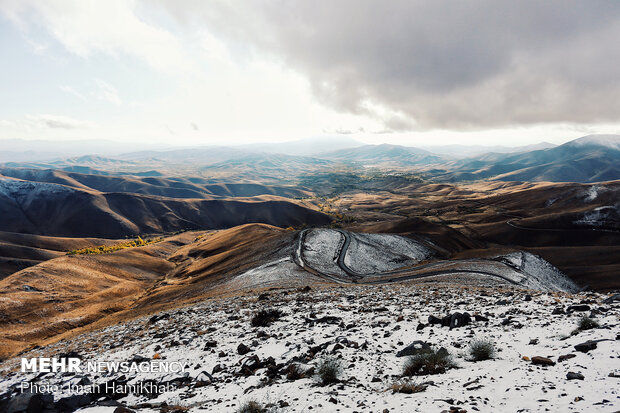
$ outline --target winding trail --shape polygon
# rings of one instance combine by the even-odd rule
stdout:
[[[447,261],[431,263],[379,273],[365,274],[360,273],[353,270],[345,263],[345,257],[351,242],[351,238],[348,232],[341,230],[335,230],[343,237],[343,241],[340,245],[336,260],[335,261],[339,268],[351,278],[346,278],[324,273],[311,266],[304,260],[303,252],[306,235],[310,230],[306,229],[302,230],[298,238],[298,243],[295,253],[294,261],[303,269],[322,278],[339,283],[359,283],[360,281],[365,284],[385,284],[405,281],[430,277],[441,275],[462,274],[477,274],[499,278],[512,284],[522,286],[521,283],[503,275],[487,271],[471,269],[440,269],[443,267],[461,263],[480,264],[487,264],[491,262],[497,263],[505,265],[515,272],[521,272],[515,268],[495,259],[466,259],[457,261]]]

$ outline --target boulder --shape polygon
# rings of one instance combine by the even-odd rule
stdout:
[[[396,357],[400,357],[416,355],[424,352],[428,352],[431,348],[429,344],[421,340],[417,340],[412,343],[406,347],[397,352]]]
[[[19,393],[10,399],[6,408],[6,413],[36,413],[43,412],[44,409],[52,407],[53,401],[53,396],[49,394],[33,393],[26,392],[24,393]]]
[[[584,380],[584,376],[580,373],[572,372],[568,372],[566,376],[567,378],[567,380]]]
[[[556,363],[548,358],[543,357],[539,356],[535,356],[531,358],[531,360],[532,364],[537,365],[552,366],[556,364]]]
[[[595,341],[588,340],[588,341],[578,344],[574,346],[575,350],[578,351],[585,353],[589,352],[589,351],[597,348],[597,342]]]
[[[248,346],[242,343],[240,343],[237,348],[237,353],[241,355],[244,355],[250,352],[251,350]]]

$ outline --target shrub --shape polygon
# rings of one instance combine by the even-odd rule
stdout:
[[[598,328],[600,327],[600,324],[595,320],[591,318],[585,316],[580,318],[578,325],[578,330],[588,330]]]
[[[342,372],[342,368],[339,360],[331,358],[326,358],[319,362],[316,371],[316,375],[320,384],[325,385],[331,384],[335,383],[339,381],[339,377]]]
[[[480,361],[492,359],[496,356],[496,350],[495,345],[492,341],[485,339],[476,339],[470,342],[468,349],[469,355],[470,360],[475,361]]]
[[[139,247],[148,245],[159,242],[163,240],[163,238],[155,238],[143,240],[139,235],[135,240],[123,242],[109,246],[102,245],[100,246],[90,247],[68,251],[67,251],[66,255],[92,255],[105,254],[129,248]]]
[[[429,386],[426,384],[419,384],[414,381],[406,379],[402,379],[397,381],[392,384],[391,388],[394,393],[398,393],[411,394],[421,392],[425,390]]]
[[[298,364],[292,363],[286,369],[286,376],[288,380],[292,380],[292,381],[304,378],[306,377],[306,371],[301,368]]]
[[[274,309],[269,309],[267,310],[261,310],[252,317],[251,322],[252,326],[257,327],[265,327],[269,325],[284,315],[280,310]]]
[[[247,401],[239,407],[236,411],[238,413],[265,413],[268,411],[267,410],[263,405],[258,402],[254,401]]]
[[[436,350],[432,350],[411,356],[405,364],[402,376],[412,376],[438,374],[442,373],[451,368],[456,367],[449,353],[443,348]]]

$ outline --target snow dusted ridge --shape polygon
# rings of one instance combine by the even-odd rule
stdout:
[[[71,352],[86,361],[162,360],[184,364],[185,373],[134,372],[123,375],[116,373],[54,374],[16,373],[20,359],[7,360],[0,365],[0,389],[10,392],[26,380],[35,385],[59,385],[53,403],[81,407],[83,412],[112,413],[120,405],[139,412],[235,412],[245,403],[253,401],[271,412],[440,412],[454,407],[471,412],[614,412],[620,408],[620,348],[618,344],[620,303],[598,294],[529,293],[513,289],[473,289],[442,286],[345,286],[320,289],[279,289],[238,297],[206,301],[186,308],[164,312],[100,330],[26,353],[23,357],[59,356]],[[418,339],[436,349],[444,347],[457,366],[442,373],[403,377],[403,367],[407,359],[396,354]],[[161,394],[108,394],[80,397],[68,390],[70,384],[101,384],[109,382],[124,383],[136,389],[141,382],[167,386]],[[470,324],[454,329],[429,324],[429,316],[440,317],[457,312],[468,312],[472,317]],[[467,348],[475,338],[490,341],[497,351],[493,359],[474,362]],[[341,367],[335,383],[322,385],[311,370],[328,358]],[[264,309],[276,309],[284,313],[266,326],[253,326],[252,318]],[[581,316],[593,317],[601,327],[585,330],[576,330]],[[420,385],[412,395],[393,391],[392,385],[407,383]],[[529,266],[530,258],[509,257],[517,265]]]
[[[523,287],[530,289],[544,291],[560,291],[577,292],[579,287],[561,272],[561,271],[540,257],[536,255],[526,252],[518,252],[499,257],[504,259],[511,264],[522,273],[527,275],[522,281]]]
[[[364,274],[393,271],[398,269],[416,264],[428,258],[432,255],[432,251],[424,245],[411,239],[396,235],[386,234],[371,234],[351,233],[352,240],[344,259],[345,264],[354,271],[360,273]]]
[[[595,227],[620,228],[620,204],[613,206],[606,206],[598,207],[590,211],[584,213],[581,219],[574,221],[574,224]]]
[[[372,234],[352,233],[341,230],[314,229],[302,232],[296,252],[296,261],[304,270],[314,269],[314,274],[339,282],[355,282],[373,284],[390,283],[441,277],[480,286],[479,280],[487,281],[491,278],[506,284],[542,291],[553,291],[576,292],[579,288],[555,267],[538,256],[523,251],[499,257],[455,260],[438,260],[421,263],[433,257],[435,251],[431,245],[400,236],[388,234]]]
[[[58,194],[65,194],[75,192],[75,190],[71,188],[62,185],[50,183],[45,183],[25,181],[0,177],[0,194],[13,199],[20,204],[28,203],[32,200],[40,199],[44,199],[47,197],[52,197]]]

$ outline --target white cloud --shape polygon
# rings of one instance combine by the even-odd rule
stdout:
[[[42,128],[61,129],[80,129],[89,128],[93,126],[92,122],[75,119],[67,116],[48,114],[38,114],[34,115],[28,115],[26,118],[26,123],[31,126]]]
[[[122,100],[119,96],[117,89],[108,83],[100,79],[95,79],[96,83],[98,87],[98,91],[96,93],[99,98],[114,104],[117,105],[122,105]]]
[[[104,1],[92,0],[69,1],[63,0],[4,0],[0,5],[0,11],[26,31],[31,24],[42,26],[71,53],[86,58],[96,53],[102,53],[121,58],[125,55],[135,56],[157,69],[170,72],[194,70],[193,64],[174,35],[166,30],[138,17],[136,11],[138,5],[135,1],[117,0],[108,0]]]
[[[72,87],[68,85],[60,85],[59,87],[62,91],[75,97],[76,97],[82,101],[86,101],[86,97]]]

